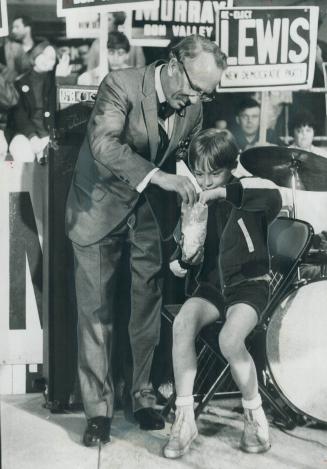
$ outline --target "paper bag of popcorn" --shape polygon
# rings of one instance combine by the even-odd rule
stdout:
[[[207,230],[208,206],[198,202],[192,206],[182,203],[182,223],[181,227],[182,235],[182,260],[186,262],[193,258],[193,256],[203,247],[206,238]]]

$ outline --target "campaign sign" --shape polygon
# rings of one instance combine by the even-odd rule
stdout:
[[[312,86],[316,51],[319,7],[269,7],[247,8],[243,7],[222,9],[217,12],[217,26],[216,39],[221,48],[228,56],[228,68],[225,72],[218,89],[225,91],[265,90],[270,88],[279,89],[307,89]]]
[[[143,10],[139,9],[130,13],[128,20],[128,34],[131,44],[136,45],[152,47],[166,47],[173,40],[181,39],[192,34],[198,34],[213,39],[215,38],[215,23],[217,11],[221,7],[232,7],[233,1],[231,0],[223,1],[159,0],[157,7],[149,10]]]
[[[66,16],[66,34],[67,38],[96,38],[100,36],[100,13],[96,11],[90,12],[79,11],[72,14]]]
[[[156,4],[156,0],[87,0],[57,0],[57,17],[65,16],[79,10],[88,11],[95,10],[99,12],[117,11],[137,9],[140,8],[153,8]]]
[[[0,37],[3,37],[8,36],[8,25],[7,6],[7,1],[5,0],[0,0]]]

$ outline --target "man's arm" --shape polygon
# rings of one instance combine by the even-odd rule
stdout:
[[[115,176],[135,190],[144,179],[156,166],[131,149],[129,145],[122,142],[122,137],[130,109],[130,104],[127,93],[122,84],[118,82],[120,74],[109,74],[103,81],[100,87],[96,103],[88,125],[88,137],[93,156],[99,162],[109,169]],[[186,203],[194,203],[196,199],[196,193],[193,185],[186,177],[169,174],[158,169],[151,177],[149,183],[157,185],[164,190],[178,192]]]
[[[90,146],[95,159],[109,169],[114,175],[133,189],[135,189],[148,173],[155,168],[155,165],[141,156],[130,148],[129,144],[121,142],[130,109],[130,104],[126,89],[123,86],[121,82],[118,82],[120,74],[109,74],[103,81],[100,87],[95,106],[89,122],[87,132]]]

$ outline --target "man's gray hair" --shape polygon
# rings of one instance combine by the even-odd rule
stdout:
[[[187,58],[191,59],[195,58],[203,51],[210,53],[214,56],[216,63],[218,67],[224,70],[227,68],[227,58],[226,54],[221,51],[217,44],[209,39],[199,35],[191,35],[186,37],[179,42],[175,45],[171,47],[169,55],[171,59],[174,57],[180,62],[184,62],[184,59]]]

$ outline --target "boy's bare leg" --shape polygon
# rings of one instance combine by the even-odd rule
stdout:
[[[176,418],[171,430],[171,434],[168,442],[164,448],[164,455],[168,458],[177,458],[186,453],[192,442],[198,434],[194,416],[193,399],[193,389],[197,368],[197,361],[195,347],[195,338],[203,327],[213,322],[219,318],[219,313],[215,306],[208,302],[200,298],[190,298],[182,307],[174,322],[173,331],[173,363],[177,398],[176,399]]]
[[[219,338],[220,350],[230,365],[233,378],[240,390],[242,395],[242,402],[244,409],[245,425],[243,435],[241,441],[241,447],[244,451],[251,452],[262,452],[268,450],[270,447],[268,423],[261,405],[261,398],[258,392],[258,385],[256,369],[252,358],[245,346],[245,339],[257,324],[257,314],[254,308],[247,304],[240,303],[230,307],[227,312],[226,317],[226,321],[221,331]]]

